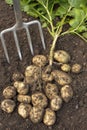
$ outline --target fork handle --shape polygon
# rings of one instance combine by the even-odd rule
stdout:
[[[20,0],[13,0],[14,14],[15,12],[16,24],[17,28],[21,28],[23,24],[22,19],[22,14],[20,6]]]

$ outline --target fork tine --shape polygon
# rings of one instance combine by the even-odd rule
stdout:
[[[39,31],[42,44],[42,45],[45,51],[46,47],[44,39],[44,37],[42,29],[41,24],[38,20],[33,20],[35,21],[31,21],[27,23],[24,23],[24,27],[32,25],[37,24],[38,26]]]
[[[42,43],[44,50],[46,49],[44,38],[41,25],[39,21],[36,20],[38,25],[39,30]]]
[[[10,61],[7,49],[5,42],[5,40],[2,32],[0,35],[0,36],[2,44],[6,58],[8,63],[10,63]]]
[[[15,29],[13,32],[15,42],[17,49],[17,50],[20,60],[22,60],[22,56],[19,44],[17,35]]]
[[[28,40],[28,42],[31,52],[32,55],[34,55],[34,52],[31,39],[30,33],[28,27],[25,26],[27,36]]]

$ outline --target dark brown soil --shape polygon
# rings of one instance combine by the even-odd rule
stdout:
[[[65,103],[61,109],[61,110],[57,112],[57,120],[55,124],[52,128],[52,130],[87,130],[87,44],[78,37],[73,35],[68,35],[59,39],[57,43],[56,49],[63,49],[69,52],[72,58],[70,64],[79,63],[82,65],[82,72],[79,74],[71,74],[73,79],[72,86],[73,86],[74,94],[73,98],[69,103]],[[12,34],[10,34],[10,33],[6,35],[6,43],[8,50],[11,62],[12,63],[8,64],[4,55],[3,50],[1,43],[0,44],[0,103],[3,99],[3,97],[2,92],[5,87],[10,84],[12,84],[12,79],[11,81],[12,74],[16,71],[24,72],[25,68],[30,64],[31,64],[31,60],[32,56],[28,47],[26,37],[24,30],[18,33],[20,38],[20,45],[22,52],[23,56],[23,60],[21,61],[19,60],[16,49],[13,39]],[[27,119],[23,119],[18,115],[17,110],[17,109],[11,114],[7,114],[0,109],[0,130],[39,130],[45,130],[49,128],[42,123],[37,124],[33,124],[27,117]],[[13,8],[6,5],[4,1],[2,0],[1,0],[0,5],[0,31],[7,28],[12,26],[15,22],[14,17]],[[36,28],[35,26],[30,29],[34,45],[34,48],[35,54],[43,54],[48,55],[49,53],[49,49],[51,44],[52,39],[49,35],[45,29],[44,31],[44,35],[46,43],[47,48],[45,52],[41,46],[41,42],[38,33],[37,26]],[[25,21],[29,21],[32,19],[30,18],[24,14],[23,15],[23,20]]]

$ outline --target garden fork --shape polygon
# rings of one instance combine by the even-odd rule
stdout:
[[[27,30],[26,31],[28,42],[30,49],[32,55],[34,55],[34,52],[31,38],[29,30],[29,26],[32,25],[36,24],[39,26],[37,26],[39,31],[42,44],[42,45],[45,51],[46,46],[45,45],[44,38],[40,22],[37,20],[32,21],[28,22],[26,22],[26,23],[22,21],[22,15],[20,7],[20,1],[18,0],[13,0],[14,11],[16,20],[16,24],[13,26],[7,29],[3,30],[0,34],[0,36],[2,44],[6,58],[9,64],[10,62],[9,55],[7,49],[5,41],[4,34],[9,32],[13,32],[13,34],[15,42],[17,49],[17,50],[20,60],[22,60],[22,56],[20,48],[18,39],[17,34],[17,30],[23,29]]]

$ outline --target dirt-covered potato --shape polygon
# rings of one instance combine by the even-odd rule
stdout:
[[[46,97],[43,93],[39,92],[32,94],[32,96],[31,97],[33,106],[38,106],[42,108],[45,108],[47,106],[48,102],[47,98]]]
[[[44,115],[43,119],[43,123],[48,126],[50,126],[54,125],[54,124],[56,120],[56,115],[54,111],[49,108],[47,108]]]
[[[21,117],[26,118],[28,117],[32,108],[30,104],[20,103],[18,107],[18,113]]]
[[[62,71],[58,70],[54,70],[52,73],[53,76],[55,81],[60,85],[64,85],[69,84],[72,82],[72,79],[70,75]]]
[[[41,69],[38,67],[34,65],[31,65],[27,67],[25,71],[25,80],[27,84],[31,84],[36,82],[41,76]]]
[[[12,80],[15,81],[22,81],[24,78],[23,74],[19,72],[15,72],[12,77]]]
[[[24,82],[19,81],[15,81],[14,84],[15,89],[16,88],[18,93],[21,94],[25,95],[26,94],[27,94],[29,90],[29,86]]]
[[[42,80],[46,82],[49,82],[53,80],[53,77],[51,73],[52,70],[52,66],[48,65],[43,69],[42,74]]]
[[[44,111],[44,109],[40,107],[32,107],[31,111],[30,112],[30,120],[34,123],[39,123],[42,119]]]
[[[71,69],[73,73],[80,73],[82,68],[82,66],[81,65],[76,63],[77,64],[73,64]]]
[[[61,66],[61,70],[65,72],[69,72],[71,69],[70,65],[68,64],[64,64]]]
[[[58,88],[55,84],[47,83],[47,85],[45,87],[45,93],[48,98],[51,99],[56,95],[58,94]]]
[[[6,87],[3,91],[3,95],[4,97],[10,99],[8,98],[13,98],[16,94],[16,90],[13,86],[10,86]]]
[[[62,104],[62,100],[60,96],[54,96],[54,98],[52,98],[50,102],[50,106],[53,111],[57,111],[61,108]]]
[[[70,56],[66,51],[62,50],[56,50],[58,51],[54,52],[54,59],[57,61],[61,63],[68,63],[70,60]]]
[[[41,67],[45,66],[47,62],[47,58],[43,55],[37,55],[35,56],[34,56],[32,60],[33,64],[35,64],[37,66]]]
[[[12,113],[13,112],[16,105],[14,101],[10,99],[6,99],[2,101],[1,104],[1,109],[6,112],[8,113]]]
[[[53,80],[53,78],[52,74],[48,74],[44,72],[42,72],[42,80],[46,82],[49,82]]]
[[[28,95],[20,95],[20,93],[17,97],[17,100],[22,103],[30,103],[31,99],[32,98]]]
[[[73,96],[73,91],[71,87],[72,86],[66,85],[62,87],[61,90],[61,95],[62,99],[66,102],[69,102],[70,100]]]

